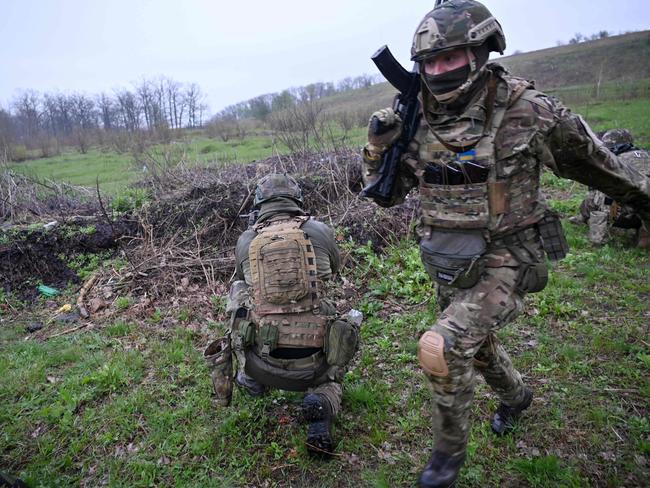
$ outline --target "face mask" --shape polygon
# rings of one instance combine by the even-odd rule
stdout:
[[[466,65],[451,71],[438,75],[433,75],[423,74],[424,79],[427,86],[434,95],[438,95],[452,92],[457,89],[468,80],[470,73],[470,65]]]

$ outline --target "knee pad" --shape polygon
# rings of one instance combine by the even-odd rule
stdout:
[[[421,366],[427,374],[434,376],[443,377],[448,376],[448,367],[444,355],[444,340],[443,336],[436,332],[432,331],[427,331],[420,339],[418,345],[418,359]]]

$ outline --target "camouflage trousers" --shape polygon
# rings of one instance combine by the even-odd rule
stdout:
[[[524,293],[516,288],[520,267],[487,267],[480,281],[474,287],[465,290],[439,286],[438,297],[443,312],[432,329],[445,339],[445,357],[449,372],[446,377],[429,376],[434,394],[433,428],[435,439],[435,449],[454,455],[464,453],[471,427],[470,414],[474,392],[476,371],[481,374],[503,403],[512,407],[523,401],[525,391],[521,376],[514,368],[509,356],[494,334],[496,330],[515,318],[522,310]]]

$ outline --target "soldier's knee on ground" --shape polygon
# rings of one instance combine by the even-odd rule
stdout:
[[[446,377],[449,373],[448,366],[444,355],[445,349],[445,344],[444,337],[437,332],[431,330],[423,334],[418,343],[418,359],[421,366],[428,375],[439,377]]]

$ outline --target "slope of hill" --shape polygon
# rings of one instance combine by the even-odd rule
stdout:
[[[595,84],[599,82],[628,81],[650,78],[650,31],[643,31],[577,44],[545,49],[501,58],[497,60],[508,68],[513,74],[537,81],[538,88],[545,89],[576,85]]]

